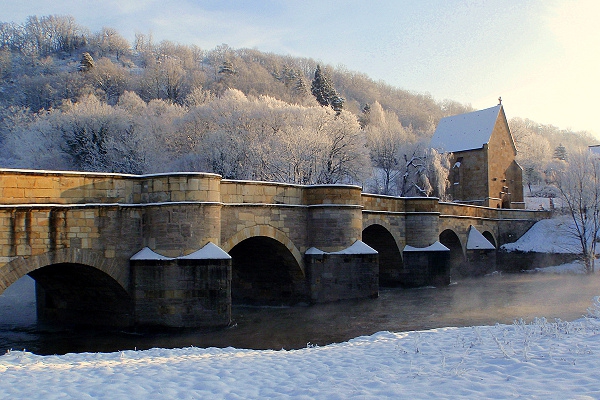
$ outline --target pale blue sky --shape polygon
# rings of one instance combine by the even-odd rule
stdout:
[[[22,23],[28,15],[70,14],[94,32],[105,26],[115,28],[131,41],[136,32],[151,33],[156,41],[166,39],[184,44],[195,44],[207,50],[224,43],[233,48],[247,47],[274,53],[313,58],[318,61],[360,72],[400,88],[431,95],[438,100],[449,98],[481,108],[493,106],[501,94],[508,118],[518,116],[561,127],[590,131],[600,136],[600,121],[596,116],[595,97],[600,91],[600,30],[595,26],[600,14],[600,2],[593,0],[426,0],[414,1],[392,0],[348,0],[340,1],[316,0],[231,0],[194,1],[190,0],[106,0],[102,1],[86,0],[31,0],[24,2],[0,0],[1,20]]]

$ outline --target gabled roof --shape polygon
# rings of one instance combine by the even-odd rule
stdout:
[[[490,108],[473,112],[447,117],[441,119],[431,140],[431,147],[446,152],[455,152],[482,148],[484,144],[488,143],[497,120],[502,109],[502,105],[498,105]]]
[[[144,247],[144,248],[131,257],[130,260],[141,260],[145,261],[150,260],[174,260],[174,258],[167,257],[157,253],[153,251],[148,247]]]
[[[467,250],[476,250],[474,249],[483,250],[495,250],[495,246],[473,226],[471,225],[469,229],[468,237],[466,246]]]
[[[232,258],[229,254],[213,243],[209,242],[199,250],[185,256],[179,257],[177,258],[182,259],[190,259],[203,260],[210,259],[227,260]]]

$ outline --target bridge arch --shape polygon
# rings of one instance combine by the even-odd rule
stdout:
[[[22,277],[38,269],[55,264],[73,264],[86,265],[105,273],[120,285],[123,290],[128,291],[129,283],[129,279],[128,268],[124,269],[121,265],[117,265],[116,259],[109,259],[105,258],[103,252],[84,249],[69,248],[49,252],[39,255],[29,256],[26,258],[20,256],[0,267],[0,294],[9,286]]]
[[[486,230],[482,232],[482,235],[497,249],[498,247],[496,239],[493,234],[493,233],[487,230]]]
[[[134,305],[132,297],[123,283],[128,277],[117,272],[127,269],[118,268],[99,254],[91,251],[66,249],[27,258],[18,258],[0,268],[0,273],[8,279],[0,279],[8,287],[26,274],[36,281],[36,304],[38,321],[43,323],[113,327],[127,327],[133,324],[134,313],[133,309]]]
[[[304,276],[305,274],[304,264],[303,261],[303,257],[298,249],[285,233],[269,225],[256,225],[249,228],[245,228],[237,233],[227,240],[223,242],[221,248],[225,251],[229,253],[231,249],[241,242],[252,237],[261,236],[271,238],[285,246],[290,252],[296,261]]]
[[[386,229],[393,237],[396,244],[398,248],[401,248],[400,244],[404,242],[404,238],[400,234],[399,229],[394,229],[387,219],[383,216],[378,217],[380,218],[374,217],[369,218],[363,221],[363,232],[368,228],[373,225],[379,225]]]
[[[288,305],[308,301],[308,294],[305,275],[299,252],[283,232],[269,226],[263,226],[257,229],[252,228],[241,230],[222,247],[232,256],[232,283],[231,296],[234,303],[269,305]]]
[[[377,223],[371,223],[362,231],[362,241],[379,252],[379,280],[380,286],[397,286],[401,284],[401,275],[404,270],[404,266],[401,253],[396,240],[390,230],[381,224]]]
[[[465,256],[464,247],[458,235],[454,230],[450,229],[446,229],[440,233],[439,237],[439,241],[445,246],[450,249],[450,254],[449,259],[451,275],[456,271],[458,271],[464,263],[466,259]]]

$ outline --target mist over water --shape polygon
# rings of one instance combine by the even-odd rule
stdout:
[[[498,323],[510,323],[520,318],[530,321],[537,317],[544,317],[552,321],[556,318],[571,321],[584,316],[594,296],[600,295],[600,277],[595,275],[502,274],[458,281],[447,287],[411,289],[380,289],[380,298],[338,302],[308,306],[280,307],[267,307],[233,306],[233,326],[222,330],[206,332],[190,331],[174,333],[143,333],[116,331],[47,329],[36,325],[33,281],[27,277],[19,281],[0,296],[0,353],[10,349],[26,349],[38,354],[63,354],[69,352],[102,352],[159,347],[228,347],[263,349],[292,349],[305,347],[309,344],[324,345],[386,330],[391,331],[418,330],[454,326],[491,325]]]
[[[20,279],[8,288],[0,297],[0,354],[9,349],[20,349],[27,348],[30,343],[35,343],[38,339],[36,322],[35,287],[35,283],[32,278],[27,276]]]

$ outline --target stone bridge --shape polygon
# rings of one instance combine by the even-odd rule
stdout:
[[[278,183],[226,180],[212,173],[178,173],[136,176],[132,175],[0,169],[0,293],[25,274],[36,280],[38,319],[65,323],[119,326],[214,327],[230,323],[232,303],[280,304],[313,303],[378,296],[379,286],[414,286],[449,283],[451,274],[477,274],[495,268],[495,247],[516,240],[537,221],[550,215],[544,212],[487,208],[439,202],[436,198],[402,198],[361,193],[359,186],[341,185],[304,186]]]

